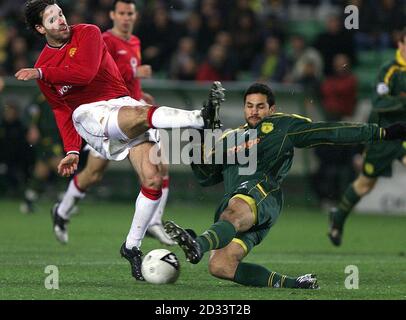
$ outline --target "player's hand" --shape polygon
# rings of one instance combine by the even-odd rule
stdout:
[[[155,100],[152,95],[149,94],[145,92],[142,92],[142,96],[141,99],[145,101],[148,105],[155,105]]]
[[[24,69],[20,69],[15,75],[15,76],[17,79],[18,80],[25,81],[39,79],[40,77],[40,73],[38,69],[36,68],[22,68]]]
[[[406,140],[406,122],[398,122],[384,128],[385,132],[384,139],[387,140]]]
[[[68,177],[73,174],[77,169],[79,161],[79,155],[75,154],[69,154],[64,158],[62,159],[58,165],[58,174],[64,177]]]
[[[137,69],[136,74],[137,78],[150,78],[152,75],[152,69],[150,65],[141,65],[137,67]]]

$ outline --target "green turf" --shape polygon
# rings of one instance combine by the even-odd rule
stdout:
[[[132,219],[132,204],[93,203],[83,202],[80,213],[73,218],[70,227],[70,242],[65,247],[56,242],[52,233],[49,214],[50,203],[40,203],[37,214],[27,215],[19,214],[17,202],[0,200],[0,299],[256,299],[406,299],[406,217],[353,215],[347,226],[343,246],[339,248],[332,247],[326,236],[326,215],[319,211],[287,208],[262,244],[251,252],[246,261],[258,263],[278,272],[293,275],[312,272],[318,275],[321,290],[300,290],[245,287],[210,276],[207,270],[207,256],[196,266],[186,262],[183,254],[177,247],[172,249],[180,258],[181,274],[176,284],[162,286],[136,282],[131,277],[128,263],[118,255],[119,248],[127,233]],[[166,218],[175,220],[181,225],[193,227],[200,232],[211,223],[213,207],[176,205],[172,203],[168,208]],[[60,271],[59,290],[46,290],[43,284],[47,275],[43,272],[47,265],[56,265]],[[344,285],[345,275],[344,270],[347,265],[356,265],[359,269],[359,290],[347,290]],[[143,241],[143,252],[162,247],[157,241],[148,238]]]

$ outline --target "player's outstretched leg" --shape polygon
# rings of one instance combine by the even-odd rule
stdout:
[[[201,260],[203,256],[199,245],[187,231],[173,222],[168,220],[164,225],[166,233],[171,237],[171,239],[177,242],[184,252],[187,260],[193,264],[197,264]]]
[[[126,247],[126,243],[124,242],[121,247],[120,249],[120,253],[123,258],[124,258],[130,263],[132,275],[135,279],[141,281],[145,281],[141,271],[142,257],[142,252],[136,247],[131,248],[133,249],[127,249]]]

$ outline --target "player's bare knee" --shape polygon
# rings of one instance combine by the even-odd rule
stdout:
[[[375,178],[371,178],[363,176],[359,176],[354,182],[353,186],[355,191],[359,196],[363,196],[371,192],[375,185],[377,180]]]
[[[209,263],[209,271],[212,276],[223,279],[233,279],[234,277],[235,270],[238,263],[238,262],[233,259],[230,258],[214,256],[210,258]]]
[[[141,179],[141,184],[145,187],[150,189],[159,190],[162,188],[162,177],[159,172],[156,172],[155,174],[147,176],[144,175]]]
[[[230,222],[234,226],[237,231],[240,231],[244,224],[243,219],[239,213],[235,211],[228,208],[220,215],[219,220],[224,220]]]

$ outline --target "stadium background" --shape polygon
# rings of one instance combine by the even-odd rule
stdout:
[[[136,1],[140,13],[135,32],[143,42],[143,62],[153,66],[153,79],[142,81],[144,91],[151,93],[159,104],[189,108],[198,108],[205,99],[210,83],[204,80],[222,80],[227,90],[227,100],[222,109],[225,127],[230,128],[241,124],[241,99],[245,88],[254,80],[269,81],[275,93],[280,112],[304,114],[315,120],[345,120],[366,121],[371,107],[370,99],[376,75],[381,64],[394,56],[396,34],[403,26],[405,15],[405,1],[370,0],[362,1],[263,1],[255,0],[227,1],[199,0],[187,1]],[[0,6],[0,75],[4,76],[5,86],[1,96],[0,109],[6,104],[15,104],[20,110],[22,121],[26,121],[26,111],[38,93],[35,83],[18,83],[12,76],[19,68],[32,66],[44,43],[26,29],[22,16],[23,1],[2,1]],[[338,179],[337,186],[327,177],[319,182],[320,171],[328,169],[328,157],[319,158],[314,150],[297,150],[293,168],[285,184],[288,201],[311,206],[327,206],[336,201],[340,192],[356,173],[357,168],[347,154],[341,161],[347,165],[347,169],[330,167],[342,174],[332,173],[332,180]],[[344,53],[350,60],[342,67],[355,76],[356,82],[349,90],[348,95],[354,95],[356,100],[343,100],[350,103],[333,115],[323,103],[330,97],[322,96],[320,88],[333,73],[331,65],[334,55]],[[112,164],[102,183],[90,192],[90,198],[100,197],[107,200],[122,200],[132,198],[137,189],[134,177],[127,174],[130,168],[126,161]],[[103,32],[112,26],[107,13],[112,3],[108,0],[90,0],[70,1],[60,0],[61,4],[70,23],[88,22],[97,24]],[[186,165],[171,165],[171,200],[192,201],[203,197],[207,200],[215,200],[219,189],[202,190],[194,181]],[[402,179],[397,179],[394,184],[382,180],[372,195],[364,199],[359,207],[368,211],[405,211],[406,203],[399,191],[403,188]],[[310,48],[319,52],[319,57],[309,62],[316,65],[314,71],[297,73],[295,69],[300,55]],[[348,5],[357,5],[359,12],[359,29],[347,30],[343,28],[346,15],[343,8]],[[2,195],[17,196],[21,190],[10,190],[4,177],[8,165],[0,165],[0,189]],[[299,35],[305,40],[305,46],[301,54],[295,54],[292,46]],[[203,66],[209,58],[220,66],[214,73]],[[337,31],[329,31],[330,26],[336,18],[338,22]],[[404,171],[396,166],[396,178],[404,177]],[[362,149],[347,151],[351,158]],[[266,49],[270,51],[268,60],[262,56]],[[319,194],[322,188],[332,189],[326,194]],[[51,186],[51,191],[64,187],[62,181],[57,189]],[[21,176],[19,189],[25,181]],[[265,43],[269,43],[270,50],[265,48]],[[56,196],[49,191],[50,198]]]
[[[246,260],[293,275],[302,272],[317,272],[322,290],[304,292],[247,288],[213,278],[207,272],[207,256],[199,266],[186,263],[180,249],[172,248],[181,260],[181,277],[175,285],[160,287],[131,281],[127,263],[119,257],[118,250],[132,219],[133,201],[138,191],[137,182],[127,162],[112,163],[102,183],[91,190],[70,226],[70,244],[63,247],[53,239],[48,210],[69,181],[65,179],[51,179],[46,193],[42,195],[35,215],[22,215],[18,209],[24,187],[24,175],[20,173],[17,188],[8,185],[5,155],[18,146],[1,139],[5,126],[4,111],[11,104],[18,108],[23,125],[27,126],[26,112],[39,92],[34,83],[16,81],[12,76],[19,68],[32,66],[43,43],[26,30],[22,17],[23,0],[0,0],[0,76],[5,85],[0,97],[0,290],[0,299],[274,299],[406,299],[404,217],[391,214],[406,212],[405,191],[405,169],[397,168],[393,180],[380,182],[373,194],[363,200],[360,207],[366,212],[378,212],[377,216],[353,215],[347,227],[343,246],[338,249],[332,247],[326,236],[327,224],[326,207],[335,202],[341,188],[357,173],[357,154],[362,148],[347,150],[329,148],[323,152],[334,156],[324,159],[324,168],[320,174],[320,150],[297,150],[294,165],[284,184],[285,204],[282,216],[265,241]],[[144,90],[154,95],[158,104],[199,108],[206,98],[211,81],[202,81],[208,74],[197,76],[198,67],[205,62],[209,49],[214,42],[219,42],[215,56],[227,55],[216,74],[227,90],[227,100],[221,110],[226,128],[239,125],[241,120],[243,91],[251,82],[259,79],[270,83],[275,92],[278,106],[282,112],[303,114],[317,120],[337,118],[365,121],[368,117],[375,78],[381,64],[394,56],[397,30],[404,26],[406,1],[384,0],[345,1],[323,0],[270,1],[195,0],[160,1],[137,1],[140,17],[136,30],[143,42],[143,62],[153,64],[153,78],[142,82]],[[293,55],[292,37],[301,34],[306,43],[319,51],[323,61],[336,53],[344,53],[351,59],[341,67],[355,76],[358,85],[350,87],[349,96],[355,96],[351,114],[330,112],[319,89],[322,83],[331,76],[331,71],[311,68],[309,74],[293,75],[293,67],[299,58]],[[212,213],[222,193],[222,185],[205,189],[198,186],[186,165],[172,165],[169,203],[165,217],[202,232],[212,222]],[[111,26],[107,16],[110,0],[60,0],[70,23],[96,23],[103,31]],[[60,270],[60,290],[44,290],[44,268],[48,265],[57,265]],[[360,16],[359,30],[343,30],[345,5],[358,5]],[[360,267],[360,290],[347,290],[344,286],[347,265]],[[178,54],[177,49],[185,35],[193,39],[195,51]],[[341,31],[333,35],[325,32],[332,15],[337,17]],[[261,55],[267,42],[271,47],[267,66],[261,68]],[[144,253],[160,246],[155,240],[147,238],[143,242]],[[349,101],[345,96],[339,96],[336,101]],[[327,169],[331,169],[331,175],[323,176]],[[320,194],[320,189],[328,190],[327,195]],[[310,60],[317,66],[317,60]]]

